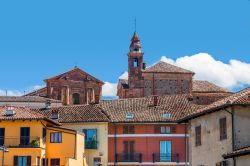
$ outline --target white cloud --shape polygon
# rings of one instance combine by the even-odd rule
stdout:
[[[116,96],[117,90],[117,83],[115,83],[105,82],[105,83],[102,88],[102,96]]]
[[[120,77],[119,75],[119,79],[126,79],[127,81],[128,77],[128,72],[126,70]]]
[[[177,60],[170,59],[165,56],[161,57],[161,61],[163,61],[195,72],[195,76],[194,77],[195,79],[206,80],[210,81],[220,86],[228,89],[232,89],[242,87],[240,86],[250,85],[250,64],[236,60],[232,59],[227,63],[222,62],[215,59],[210,55],[206,53],[200,53],[194,55],[181,57],[176,59]]]
[[[28,93],[41,88],[45,86],[43,85],[36,85],[31,87],[30,87],[25,90],[21,91],[23,90],[7,90],[7,95],[10,96],[21,96],[25,94],[23,93]],[[6,90],[0,89],[0,96],[6,96]]]

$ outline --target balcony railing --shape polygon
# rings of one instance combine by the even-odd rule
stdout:
[[[40,147],[40,143],[41,139],[38,137],[22,136],[20,137],[0,137],[0,145],[5,145],[6,147],[13,148],[35,148]]]
[[[153,153],[152,156],[153,162],[179,162],[179,154],[175,154],[159,153]]]
[[[137,162],[141,163],[142,161],[142,154],[140,153],[124,154],[124,153],[122,154],[116,154],[116,162]]]
[[[85,141],[85,148],[88,149],[97,149],[97,146],[98,142],[96,141]]]

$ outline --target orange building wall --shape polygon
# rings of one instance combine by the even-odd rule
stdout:
[[[153,153],[160,153],[160,141],[171,141],[172,143],[172,154],[174,154],[178,153],[179,155],[179,161],[181,162],[185,162],[186,160],[186,141],[185,137],[161,137],[156,136],[154,137],[148,137],[144,136],[146,137],[117,137],[116,140],[117,141],[116,148],[116,153],[119,154],[123,153],[123,141],[127,141],[132,140],[130,141],[135,141],[135,153],[141,153],[142,155],[142,161],[145,162],[152,162],[153,160],[153,156],[152,158]],[[174,125],[176,129],[176,132],[172,134],[185,134],[185,125],[183,124],[168,124],[170,125],[164,124],[160,125],[160,124],[129,124],[134,126],[135,126],[135,134],[156,134],[155,131],[155,126],[157,125],[163,126],[167,126]],[[109,136],[108,143],[109,148],[108,155],[109,153],[108,158],[109,162],[114,162],[114,138]],[[124,124],[116,124],[116,130],[117,130],[116,134],[123,134],[123,128]],[[110,123],[109,128],[109,135],[114,135],[114,125]]]

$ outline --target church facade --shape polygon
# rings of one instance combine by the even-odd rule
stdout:
[[[43,88],[25,95],[28,96],[40,96],[61,101],[63,105],[73,105],[84,104],[99,103],[99,102],[101,95],[103,82],[94,77],[80,69],[76,67],[75,68],[69,71],[51,78],[45,80],[46,85],[47,86]]]

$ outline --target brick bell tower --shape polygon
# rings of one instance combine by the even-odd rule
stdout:
[[[144,83],[142,74],[142,70],[145,69],[145,64],[143,60],[143,54],[144,54],[141,50],[141,45],[139,37],[137,33],[138,32],[134,32],[132,39],[131,38],[130,50],[128,54],[128,80],[129,88],[128,97],[133,98],[139,97],[143,97],[144,93],[143,94]]]

